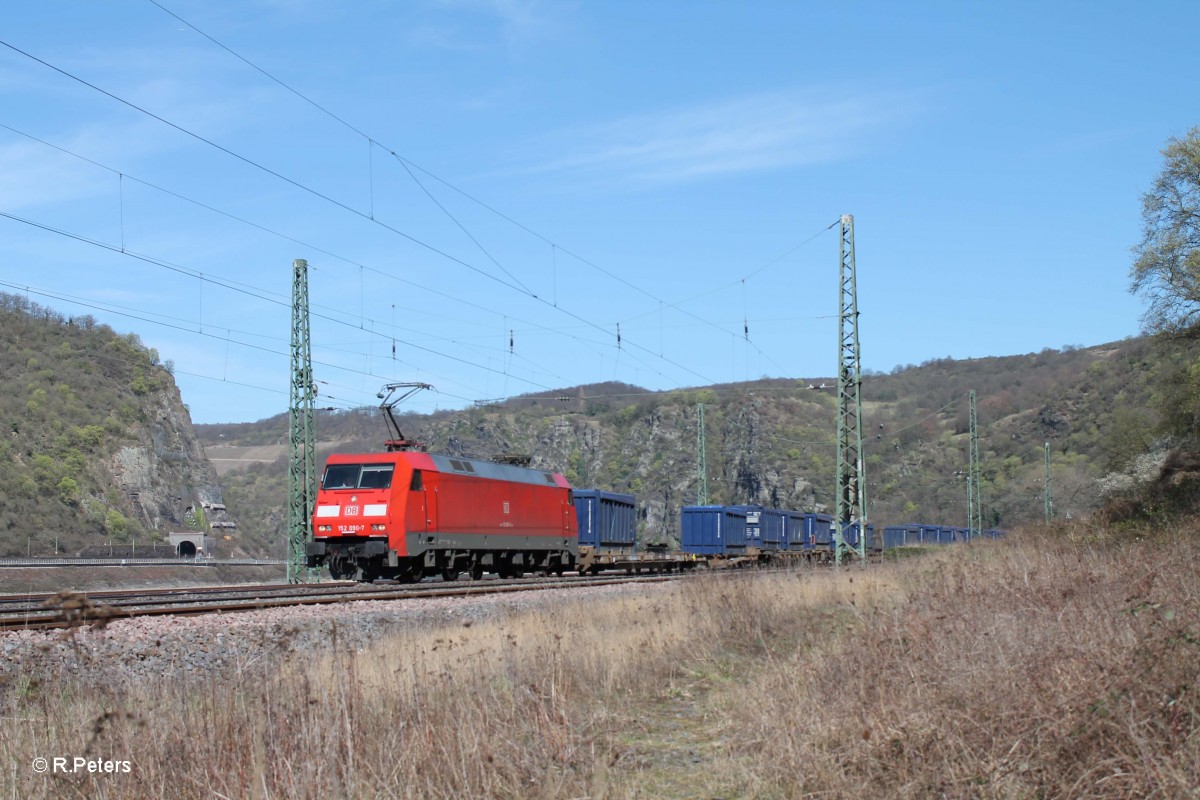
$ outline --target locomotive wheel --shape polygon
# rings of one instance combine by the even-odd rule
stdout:
[[[353,560],[338,556],[335,556],[328,561],[331,578],[335,580],[353,579],[358,570],[357,566]]]
[[[469,570],[469,575],[472,580],[477,581],[482,579],[484,570],[483,571],[483,566],[480,562],[476,561],[471,563]]]
[[[455,567],[446,566],[441,571],[441,575],[444,581],[448,582],[452,582],[458,579],[460,571]]]

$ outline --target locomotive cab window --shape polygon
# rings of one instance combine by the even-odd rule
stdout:
[[[359,489],[385,489],[390,488],[392,481],[394,466],[390,464],[382,465],[364,465],[359,482]]]
[[[414,470],[412,476],[410,484],[410,491],[419,491],[423,489],[422,474],[421,470]]]
[[[390,488],[394,469],[394,465],[388,464],[370,464],[366,465],[355,464],[351,465],[328,465],[322,484],[322,489],[383,489]]]
[[[349,489],[356,488],[361,467],[357,465],[331,465],[327,467],[322,485],[323,489]]]

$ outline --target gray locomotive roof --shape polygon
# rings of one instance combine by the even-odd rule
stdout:
[[[437,454],[428,454],[440,472],[473,475],[489,479],[548,486],[556,486],[553,472],[466,458]]]

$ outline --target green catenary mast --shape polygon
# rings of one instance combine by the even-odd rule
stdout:
[[[708,503],[705,426],[704,415],[704,404],[697,404],[698,417],[697,440],[697,505],[703,506]]]
[[[867,506],[865,468],[863,449],[861,405],[861,356],[859,342],[853,216],[843,215],[840,222],[839,335],[836,510],[833,531],[835,559],[840,564],[845,551],[852,549],[845,542],[851,525],[859,525],[858,556],[865,557],[867,530]]]
[[[969,492],[968,503],[968,535],[973,538],[981,533],[982,526],[981,482],[976,404],[976,390],[970,390],[969,397],[969,457],[968,488]]]
[[[1044,497],[1044,520],[1047,525],[1050,523],[1053,517],[1053,508],[1051,482],[1052,475],[1051,470],[1051,459],[1050,444],[1047,440],[1044,444],[1045,470]]]
[[[307,575],[306,562],[306,546],[311,538],[311,519],[315,498],[314,402],[315,386],[313,379],[309,319],[309,302],[306,260],[298,259],[293,262],[292,321],[291,340],[291,378],[289,412],[289,438],[290,444],[287,577],[289,583],[301,583]]]

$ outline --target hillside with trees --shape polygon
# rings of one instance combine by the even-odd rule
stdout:
[[[18,295],[0,294],[0,426],[0,537],[0,556],[72,554],[85,547],[110,543],[152,544],[165,539],[168,531],[193,529],[204,523],[204,506],[220,505],[220,486],[196,439],[167,362],[132,333],[121,335],[89,316],[67,317]]]

